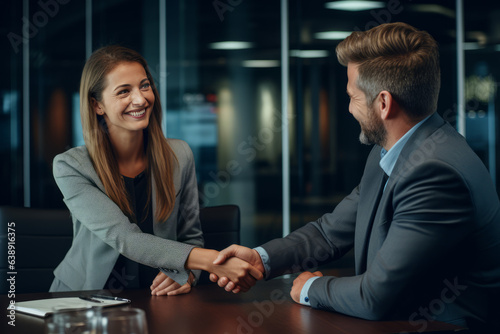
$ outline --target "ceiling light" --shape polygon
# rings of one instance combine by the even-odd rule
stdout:
[[[256,68],[264,68],[279,67],[281,63],[277,60],[246,60],[242,62],[243,67]]]
[[[360,11],[381,8],[385,7],[384,2],[380,1],[337,1],[325,3],[325,7],[329,9],[341,10],[348,11]]]
[[[455,12],[455,10],[447,8],[441,5],[433,4],[412,4],[411,6],[411,10],[418,12],[422,12],[440,14],[454,19],[456,17]]]
[[[294,57],[307,58],[318,58],[327,57],[328,55],[328,51],[324,50],[290,50],[290,55]]]
[[[314,34],[315,38],[319,39],[334,40],[342,40],[349,36],[352,32],[346,31],[327,31],[323,32],[318,32]]]
[[[249,42],[237,41],[225,41],[221,42],[217,42],[209,44],[210,49],[227,50],[232,50],[247,49],[253,47],[253,44]]]

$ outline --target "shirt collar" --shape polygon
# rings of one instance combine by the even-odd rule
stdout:
[[[379,163],[380,166],[388,176],[390,176],[400,154],[405,145],[411,136],[431,115],[430,115],[415,125],[397,141],[389,151],[382,148],[381,153],[381,159]]]

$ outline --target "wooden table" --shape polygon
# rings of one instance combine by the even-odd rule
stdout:
[[[293,280],[280,278],[265,282],[260,282],[249,292],[235,295],[224,291],[214,284],[203,285],[193,288],[190,294],[170,297],[161,297],[151,296],[148,290],[128,290],[114,295],[132,300],[131,306],[145,310],[150,334],[168,333],[183,334],[191,333],[202,334],[206,333],[215,334],[302,333],[343,333],[368,334],[417,332],[420,328],[413,326],[406,321],[368,321],[332,312],[317,310],[294,303],[289,294]],[[7,324],[9,320],[4,314],[0,322],[0,333],[16,333],[31,334],[44,333],[44,319],[22,314],[16,313],[15,328]],[[82,292],[68,292],[64,293],[41,293],[16,295],[15,301],[39,299],[54,297],[79,296]],[[430,332],[451,333],[462,329],[461,327],[439,322],[430,322],[426,330]],[[5,311],[10,300],[7,295],[0,295],[0,305]]]

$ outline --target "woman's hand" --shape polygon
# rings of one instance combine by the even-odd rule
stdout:
[[[182,286],[176,282],[168,276],[160,271],[153,281],[152,285],[150,287],[151,291],[151,295],[161,296],[162,295],[174,296],[175,295],[186,294],[190,292],[192,284],[195,278],[192,272],[190,273],[189,278],[187,283]]]

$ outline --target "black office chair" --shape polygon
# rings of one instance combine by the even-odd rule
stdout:
[[[54,278],[53,271],[62,260],[72,243],[73,233],[72,221],[68,210],[58,209],[39,209],[3,206],[0,209],[0,277],[4,278],[0,282],[0,294],[8,294],[11,289],[11,284],[5,278],[15,277],[15,293],[24,293],[47,292]],[[11,254],[15,257],[8,259],[9,243],[11,247]],[[14,259],[13,268],[9,268],[11,259]],[[17,274],[6,274],[12,272]]]
[[[221,206],[207,207],[200,209],[200,220],[205,242],[205,248],[212,249],[221,250],[232,244],[240,244],[240,211],[238,205],[223,205]],[[209,283],[208,272],[202,272],[199,282],[200,284]]]

